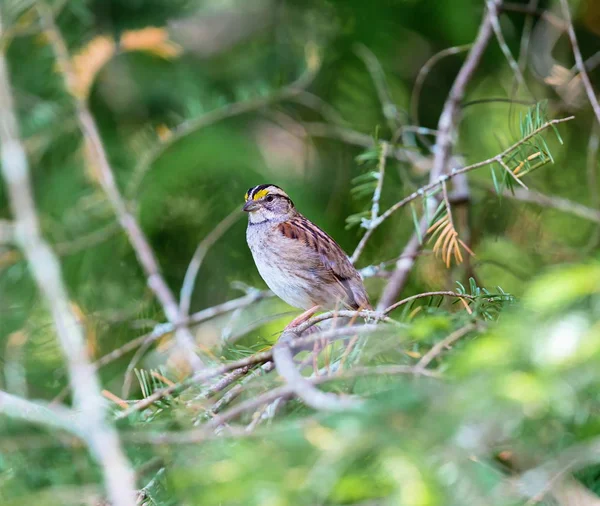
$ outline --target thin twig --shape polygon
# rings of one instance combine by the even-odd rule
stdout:
[[[594,111],[597,120],[600,124],[600,105],[592,84],[587,73],[577,40],[571,17],[570,10],[567,0],[560,0],[563,16],[567,25],[567,31],[572,47],[572,49],[576,64],[578,70],[585,88],[587,96]]]
[[[148,284],[160,303],[169,322],[178,326],[175,330],[175,337],[184,359],[188,361],[194,371],[203,367],[203,363],[196,353],[194,339],[188,328],[180,324],[182,319],[175,297],[161,274],[158,262],[148,240],[136,219],[129,209],[119,190],[97,126],[84,97],[77,93],[77,78],[65,42],[55,23],[52,11],[43,3],[39,3],[38,9],[56,59],[63,76],[67,90],[71,95],[76,105],[76,114],[85,142],[87,163],[92,167],[91,173],[99,173],[99,181],[121,226],[125,232],[146,275]]]
[[[518,64],[520,72],[524,73],[526,67],[533,24],[533,15],[527,13],[524,23],[519,50]],[[539,0],[530,0],[528,6],[529,9],[533,10],[537,10],[539,2]]]
[[[563,118],[554,119],[547,122],[500,153],[490,158],[458,169],[453,169],[447,174],[441,176],[430,183],[420,188],[389,208],[377,219],[376,226],[378,226],[398,210],[414,200],[421,197],[427,196],[430,191],[435,189],[440,186],[444,182],[453,178],[460,174],[464,174],[471,171],[498,162],[520,146],[543,131],[555,125],[568,121],[573,120],[575,116],[571,116]]]
[[[261,365],[260,367],[253,370],[248,374],[237,384],[228,391],[210,408],[209,413],[214,414],[219,413],[223,408],[229,404],[242,393],[247,383],[259,376],[270,372],[275,368],[275,364],[271,360]]]
[[[390,147],[388,142],[384,141],[380,143],[380,150],[378,163],[377,182],[375,190],[372,197],[371,218],[369,222],[369,226],[360,241],[355,250],[350,258],[351,263],[355,264],[362,252],[374,229],[370,226],[377,220],[379,213],[381,196],[385,174],[386,162]]]
[[[548,195],[532,190],[525,190],[518,188],[514,188],[513,191],[507,189],[503,191],[502,196],[507,198],[529,203],[535,204],[540,206],[558,210],[595,223],[600,223],[600,210],[594,209],[558,196],[552,195]],[[497,194],[495,188],[486,185],[485,188],[491,193]]]
[[[290,99],[304,92],[305,88],[311,83],[315,76],[318,68],[312,66],[295,81],[269,96],[249,100],[226,105],[218,109],[209,112],[198,118],[187,121],[178,126],[165,141],[161,143],[141,158],[134,170],[134,177],[127,193],[129,195],[135,195],[143,179],[155,161],[179,140],[195,132],[224,120],[260,109],[272,104]]]
[[[375,375],[393,375],[404,374],[437,378],[440,376],[435,372],[409,366],[397,365],[383,365],[381,366],[357,367],[344,371],[340,374],[328,376],[323,375],[310,377],[304,379],[314,385],[319,385],[327,382],[350,379],[362,376]],[[224,424],[243,413],[247,411],[255,410],[259,407],[279,399],[285,399],[293,396],[294,390],[291,386],[285,385],[268,391],[254,398],[249,399],[233,407],[212,419],[206,426],[210,428],[214,428]]]
[[[187,318],[189,314],[191,299],[197,275],[199,271],[205,256],[214,243],[236,222],[240,219],[243,213],[237,208],[227,216],[200,242],[195,251],[188,267],[186,271],[180,293],[180,301],[179,303],[180,313],[183,318]]]
[[[418,299],[423,298],[437,296],[443,296],[474,300],[475,298],[474,296],[466,294],[461,294],[456,292],[448,291],[431,291],[410,296],[399,301],[386,308],[383,313],[387,314],[401,306]]]
[[[330,393],[323,392],[314,387],[298,370],[293,360],[293,353],[288,343],[294,336],[292,328],[292,332],[285,331],[273,348],[273,359],[278,373],[285,381],[287,385],[295,395],[299,398],[308,406],[316,410],[329,411],[346,411],[356,409],[362,405],[362,401],[354,398],[346,398]]]
[[[505,12],[509,11],[533,15],[539,16],[554,27],[562,31],[566,31],[566,23],[559,17],[553,14],[550,10],[544,9],[534,8],[530,5],[508,2],[504,2],[500,4],[499,9]]]
[[[5,55],[0,50],[0,132],[1,166],[14,219],[15,240],[26,258],[33,277],[51,313],[59,342],[66,360],[71,384],[74,394],[74,407],[81,421],[85,421],[85,438],[90,450],[102,469],[108,494],[113,506],[133,506],[135,502],[135,487],[133,471],[121,448],[117,432],[111,424],[105,421],[105,407],[98,378],[87,356],[84,330],[73,310],[62,277],[60,265],[56,256],[42,237],[32,194],[29,169],[25,151],[19,138],[17,122],[10,87]],[[2,32],[2,21],[0,17],[0,35]]]
[[[389,93],[388,87],[385,81],[385,75],[381,66],[377,58],[372,51],[362,44],[358,44],[355,50],[356,54],[363,60],[372,78],[382,107],[382,111],[385,118],[392,133],[396,131],[400,125],[398,117],[398,108],[394,103]]]
[[[448,348],[455,342],[477,328],[477,324],[473,323],[470,323],[460,328],[450,334],[445,338],[434,345],[419,361],[414,368],[421,369],[425,369],[443,350]]]
[[[505,57],[519,84],[523,86],[529,91],[524,77],[520,67],[516,60],[514,58],[506,42],[500,24],[498,16],[498,11],[499,3],[495,7],[493,4],[493,0],[487,0],[488,12],[492,13],[491,18],[492,27],[501,50]]]
[[[157,390],[147,397],[137,402],[127,410],[120,413],[115,417],[118,419],[125,418],[138,411],[145,409],[161,398],[178,393],[193,385],[242,367],[263,363],[271,360],[273,356],[273,349],[262,352],[256,353],[248,357],[213,368],[200,371],[191,377],[180,383]],[[331,341],[339,339],[348,335],[373,333],[377,328],[375,325],[369,324],[358,327],[346,327],[313,334],[306,337],[296,338],[289,341],[289,345],[292,349],[305,347],[307,344],[311,344],[320,339]]]
[[[103,356],[94,362],[93,365],[97,370],[119,359],[128,353],[135,350],[141,346],[145,347],[164,336],[173,332],[175,326],[170,323],[163,323],[156,326],[151,332],[135,338],[127,343]],[[255,290],[245,296],[202,310],[191,315],[185,323],[191,325],[198,324],[216,317],[238,309],[246,307],[273,294],[268,291],[261,291]],[[68,392],[70,386],[67,386],[56,396],[53,402],[57,402],[62,401]]]
[[[432,56],[427,61],[420,69],[414,84],[411,99],[411,121],[419,125],[419,104],[421,91],[426,78],[431,70],[437,62],[448,56],[459,54],[470,49],[472,44],[465,45],[451,47],[440,51]]]
[[[372,136],[345,127],[318,122],[303,122],[302,124],[307,134],[314,137],[318,137],[335,139],[350,145],[368,148],[372,148],[376,146],[376,142]],[[410,161],[408,154],[410,150],[392,147],[388,152],[388,156],[399,161],[408,162]],[[411,125],[402,127],[402,128],[408,131],[413,129],[418,131],[419,127]]]

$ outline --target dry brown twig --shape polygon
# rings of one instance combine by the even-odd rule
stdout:
[[[58,339],[65,358],[74,395],[74,408],[83,431],[83,435],[92,454],[98,462],[102,470],[108,495],[114,506],[133,506],[135,502],[135,483],[133,471],[121,448],[117,432],[111,424],[105,421],[105,408],[99,381],[87,356],[84,331],[71,305],[62,278],[61,268],[56,256],[42,237],[31,189],[29,169],[25,151],[20,140],[4,53],[0,51],[0,140],[2,173],[7,187],[10,207],[14,217],[14,236],[27,261],[32,275],[52,316]],[[9,408],[5,394],[4,407]],[[0,35],[2,26],[0,17]]]

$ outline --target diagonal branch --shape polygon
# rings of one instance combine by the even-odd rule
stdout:
[[[76,412],[62,406],[49,406],[39,402],[35,402],[10,394],[6,392],[0,391],[0,413],[12,418],[21,420],[26,422],[68,431],[76,435],[83,437],[84,433],[78,422]]]
[[[66,88],[75,101],[77,118],[85,143],[87,161],[100,175],[100,184],[106,195],[121,226],[126,234],[139,262],[147,277],[147,283],[160,303],[169,322],[177,326],[175,336],[178,347],[195,371],[204,365],[196,353],[193,336],[187,327],[180,324],[182,320],[178,304],[171,290],[162,276],[158,262],[147,238],[135,217],[128,208],[119,190],[97,126],[84,97],[77,93],[77,79],[63,38],[55,23],[51,10],[41,2],[38,7],[43,25],[49,38],[56,59],[65,81]]]
[[[243,213],[237,207],[217,225],[198,245],[186,271],[180,292],[180,311],[183,318],[188,319],[191,300],[197,275],[208,251],[217,240],[236,222],[240,219]]]
[[[482,21],[476,38],[454,82],[444,106],[438,122],[433,164],[430,176],[430,185],[441,179],[445,174],[454,142],[454,131],[460,110],[460,105],[464,97],[467,85],[474,73],[493,34],[492,19],[497,16],[501,0],[492,0],[488,5],[488,10]],[[386,286],[378,304],[378,309],[385,308],[393,302],[402,289],[414,264],[416,255],[421,247],[418,233],[414,233],[406,247],[404,252]],[[427,205],[428,211],[421,220],[419,227],[423,233],[428,227],[426,216],[433,216],[437,207],[438,198],[430,197]],[[379,218],[380,222],[401,206],[390,209]]]
[[[572,47],[573,53],[578,71],[579,71],[586,93],[594,111],[597,120],[600,124],[600,106],[599,102],[588,75],[585,66],[578,43],[573,25],[567,0],[560,0],[563,15],[565,19],[567,31]]]
[[[85,421],[85,438],[90,450],[102,468],[108,494],[113,506],[134,506],[135,491],[134,474],[121,448],[117,432],[114,427],[105,421],[105,408],[101,393],[100,384],[93,367],[88,360],[83,329],[72,309],[62,277],[61,268],[56,256],[41,235],[31,188],[28,161],[18,133],[18,127],[9,82],[8,71],[4,54],[0,52],[0,150],[2,173],[6,184],[10,207],[14,217],[14,238],[27,260],[30,271],[50,311],[61,347],[66,360],[74,396],[74,406],[81,420]],[[0,17],[0,36],[2,28]]]

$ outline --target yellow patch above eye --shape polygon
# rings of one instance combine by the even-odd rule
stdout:
[[[249,194],[246,192],[244,198],[245,201],[249,200],[248,199]]]
[[[266,189],[262,189],[254,194],[253,196],[253,200],[258,200],[267,195],[270,192]]]

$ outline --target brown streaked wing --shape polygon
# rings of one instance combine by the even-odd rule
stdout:
[[[327,234],[318,227],[302,216],[298,216],[286,222],[279,224],[278,228],[285,237],[302,242],[317,254],[325,270],[331,276],[331,281],[339,283],[351,306],[356,307],[371,307],[365,295],[363,293],[362,282],[359,275],[340,246]],[[352,282],[358,283],[357,294],[352,289]]]

